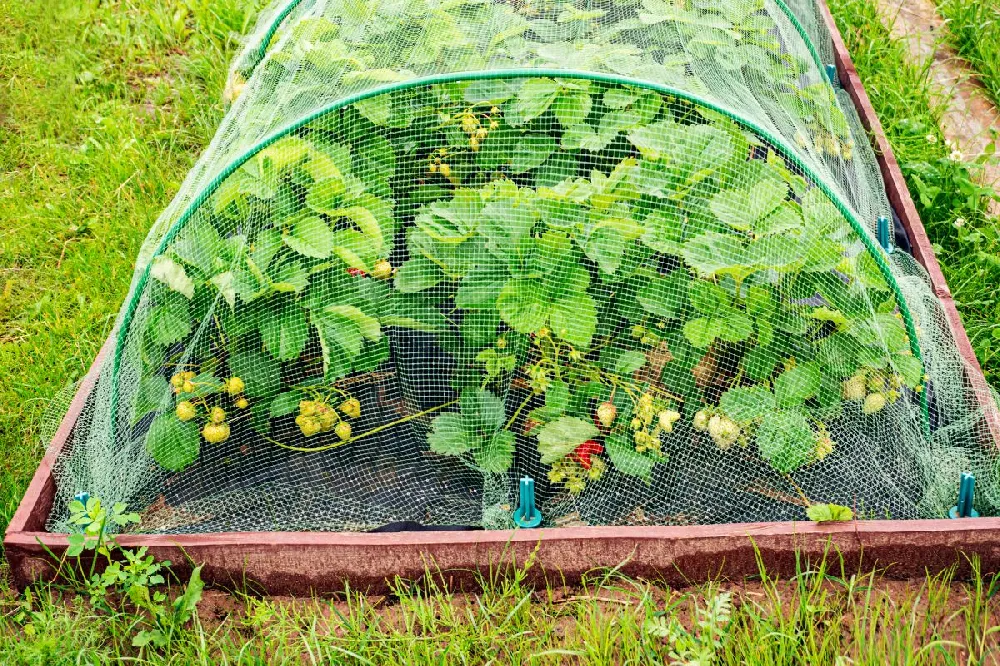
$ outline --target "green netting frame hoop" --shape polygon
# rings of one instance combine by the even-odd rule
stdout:
[[[266,53],[267,48],[271,40],[282,24],[303,0],[289,0],[288,4],[277,14],[262,37],[259,43],[254,49],[253,61],[248,73],[252,72],[261,61]],[[820,72],[825,72],[826,68],[805,28],[791,9],[784,0],[772,0],[783,13],[798,33],[811,56],[815,65]]]
[[[325,115],[360,101],[388,93],[437,84],[481,80],[548,77],[591,81],[643,88],[683,100],[721,114],[770,143],[782,157],[797,166],[827,197],[847,220],[873,258],[895,297],[907,331],[912,355],[923,364],[914,321],[901,289],[886,261],[884,251],[874,241],[854,214],[842,201],[786,143],[755,123],[728,109],[693,94],[662,84],[610,74],[548,68],[521,68],[504,70],[457,72],[420,77],[367,90],[351,95],[313,112],[264,138],[230,163],[203,188],[165,233],[138,280],[118,328],[112,362],[110,424],[113,431],[117,421],[118,393],[117,385],[122,351],[127,333],[150,275],[153,258],[162,254],[170,243],[199,208],[227,178],[255,155],[280,139]],[[919,388],[925,435],[930,436],[929,404],[925,382]],[[289,13],[301,0],[292,0],[286,9]],[[816,55],[810,42],[806,39],[811,52]],[[281,22],[276,19],[275,30]]]

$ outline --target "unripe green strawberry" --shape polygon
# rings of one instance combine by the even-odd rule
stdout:
[[[313,401],[304,400],[299,402],[299,408],[301,416],[314,416],[316,413],[316,403]]]
[[[835,446],[835,442],[827,435],[819,438],[814,452],[816,460],[822,460],[834,450]]]
[[[335,431],[337,435],[341,440],[345,441],[350,439],[352,433],[352,429],[350,424],[344,421],[342,421],[336,425]]]
[[[170,383],[173,387],[178,389],[182,387],[185,381],[182,373],[175,373],[170,379]]]
[[[596,415],[599,421],[604,428],[610,428],[616,418],[617,410],[614,404],[609,401],[600,404],[596,410]]]
[[[880,393],[872,393],[866,397],[862,406],[862,410],[864,414],[873,414],[878,412],[884,408],[886,404],[886,397]]]
[[[859,373],[843,382],[843,396],[845,400],[864,400],[866,393],[866,384],[864,375]]]
[[[245,383],[240,377],[234,376],[225,381],[225,389],[230,395],[235,396],[243,392],[245,388]]]
[[[177,418],[182,421],[188,421],[195,417],[197,412],[195,407],[190,401],[183,401],[177,404],[175,411]]]
[[[675,422],[680,419],[680,413],[674,410],[661,410],[658,415],[658,423],[660,428],[665,432],[670,433]]]
[[[319,433],[322,429],[321,423],[316,417],[300,415],[296,417],[295,421],[304,436],[309,437]]]
[[[182,385],[181,390],[183,392],[190,393],[194,392],[195,388],[194,384],[189,380],[185,380]]]
[[[350,418],[358,418],[361,413],[361,406],[359,401],[355,398],[349,398],[342,403],[339,407],[340,411]]]
[[[710,419],[709,415],[705,410],[700,410],[693,416],[693,427],[697,430],[703,432],[707,430]]]
[[[606,469],[606,464],[601,458],[595,457],[591,459],[591,466],[587,473],[588,479],[591,481],[597,481],[602,477]]]
[[[736,441],[740,433],[740,429],[737,424],[727,417],[719,415],[713,415],[709,421],[708,426],[708,432],[719,448],[725,450],[732,446]]]
[[[240,409],[246,409],[249,405],[249,401],[245,398],[241,397],[235,402],[235,406]]]
[[[390,262],[384,259],[380,259],[375,264],[371,274],[374,279],[387,279],[392,276],[393,268]]]
[[[210,414],[210,419],[214,424],[219,424],[225,421],[226,415],[225,411],[220,407],[216,406],[211,409]]]
[[[230,435],[230,425],[224,422],[222,423],[210,423],[205,426],[202,432],[204,439],[210,443],[220,443],[226,441]]]
[[[334,411],[324,404],[315,418],[320,422],[322,432],[327,432],[332,429],[338,421],[338,419]]]
[[[873,374],[867,378],[867,388],[870,393],[879,393],[885,389],[885,380],[881,375]]]

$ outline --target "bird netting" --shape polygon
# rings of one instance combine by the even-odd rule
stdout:
[[[619,0],[556,3],[521,0],[305,0],[280,3],[266,13],[233,66],[226,95],[231,105],[216,136],[148,236],[114,334],[115,344],[55,471],[59,491],[49,528],[65,527],[67,500],[81,491],[143,511],[142,530],[166,532],[253,530],[371,530],[400,520],[435,526],[510,527],[520,477],[534,478],[544,525],[679,524],[802,519],[807,503],[839,503],[862,517],[942,517],[954,501],[961,470],[977,473],[981,512],[1000,504],[994,448],[983,407],[993,401],[963,363],[941,307],[916,261],[877,242],[878,220],[892,216],[872,151],[850,101],[827,77],[831,40],[812,0]]]

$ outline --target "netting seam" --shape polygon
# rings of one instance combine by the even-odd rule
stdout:
[[[591,81],[643,88],[688,101],[721,114],[769,142],[783,158],[790,160],[819,188],[846,218],[872,257],[896,298],[908,334],[911,353],[924,366],[914,322],[902,290],[888,264],[881,248],[877,246],[864,226],[842,200],[786,142],[758,124],[719,104],[704,99],[698,95],[658,83],[610,74],[545,68],[455,72],[414,78],[355,93],[311,113],[264,138],[230,163],[202,189],[164,235],[139,278],[119,325],[111,369],[111,400],[109,420],[113,432],[117,420],[118,392],[117,383],[122,351],[128,330],[151,271],[152,259],[162,254],[170,243],[194,214],[227,178],[255,155],[285,136],[330,113],[355,103],[381,95],[424,86],[462,81],[548,77]],[[925,386],[921,384],[920,397],[925,435],[930,436],[929,405]]]
[[[809,51],[817,67],[821,74],[825,71],[825,63],[822,63],[821,59],[811,39],[798,19],[787,4],[782,0],[773,0],[778,7],[786,16],[799,34],[805,46]]]
[[[266,54],[269,43],[282,24],[294,10],[303,0],[289,0],[288,4],[275,17],[273,21],[261,38],[259,45],[255,48],[255,52],[247,74],[248,77],[263,60]],[[806,45],[811,49],[811,44]],[[776,0],[779,4],[780,0]]]

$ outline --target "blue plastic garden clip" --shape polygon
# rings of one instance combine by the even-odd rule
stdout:
[[[880,245],[888,255],[893,252],[893,247],[890,232],[890,219],[886,216],[879,216],[877,223],[877,239]]]
[[[830,83],[835,86],[839,84],[839,75],[835,64],[827,64],[825,68],[826,70],[826,74],[828,78]]]
[[[531,528],[536,527],[541,524],[542,516],[535,504],[535,488],[534,479],[530,477],[521,477],[519,485],[519,506],[515,512],[513,518],[516,525],[520,527]]]
[[[956,519],[956,518],[979,517],[979,513],[973,508],[975,481],[974,475],[968,472],[962,472],[960,479],[960,486],[957,504],[949,510],[949,518]]]

